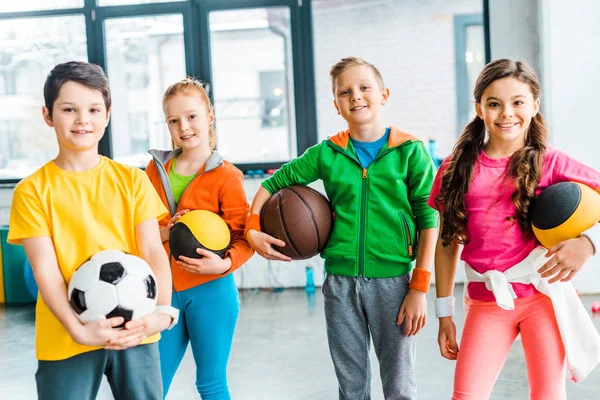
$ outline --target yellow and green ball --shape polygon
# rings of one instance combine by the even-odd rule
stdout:
[[[205,210],[194,210],[183,215],[174,225],[171,230],[169,238],[169,243],[171,254],[175,259],[179,259],[181,255],[192,258],[202,258],[202,256],[196,252],[196,248],[202,248],[213,252],[223,258],[230,244],[230,233],[229,228],[223,219],[216,214]]]
[[[537,238],[544,247],[549,248],[565,240],[579,237],[581,233],[588,229],[600,220],[600,194],[584,184],[573,182],[562,182],[550,186],[542,191],[535,200],[532,215],[532,229]]]

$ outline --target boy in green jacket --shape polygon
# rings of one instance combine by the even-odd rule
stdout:
[[[384,127],[380,110],[389,98],[389,89],[385,88],[380,72],[371,64],[361,59],[352,57],[341,59],[330,70],[336,111],[347,121],[348,129],[310,148],[300,157],[284,165],[262,184],[255,196],[246,226],[246,238],[257,252],[267,259],[289,261],[288,257],[274,250],[272,246],[285,246],[283,242],[260,231],[259,213],[267,199],[278,190],[294,184],[306,185],[321,178],[336,216],[333,232],[323,253],[327,275],[323,288],[329,347],[339,385],[340,400],[370,399],[370,384],[369,345],[372,337],[378,359],[385,399],[416,399],[415,364],[416,343],[415,334],[426,324],[426,299],[437,234],[437,212],[426,204],[436,169],[422,142],[392,126]],[[416,269],[412,267],[416,256]]]

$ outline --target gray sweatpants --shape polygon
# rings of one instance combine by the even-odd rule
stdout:
[[[385,400],[412,400],[417,398],[416,389],[415,372],[416,336],[406,337],[404,333],[404,326],[397,326],[396,323],[401,304],[408,292],[409,274],[401,277],[372,279],[361,277],[351,277],[328,275],[322,287],[324,298],[325,314],[329,347],[339,386],[339,400],[371,400],[371,375],[369,358],[371,336],[378,360]]]
[[[38,361],[38,369],[36,373],[38,400],[95,400],[104,374],[106,375],[115,400],[162,400],[162,385],[158,347],[156,342],[119,351],[102,349],[84,353],[63,360],[53,361]]]

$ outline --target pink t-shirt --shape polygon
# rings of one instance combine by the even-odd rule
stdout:
[[[511,199],[515,187],[508,181],[504,180],[504,174],[509,162],[509,157],[497,159],[490,158],[482,151],[474,167],[472,181],[465,197],[465,209],[468,217],[466,231],[469,242],[463,248],[461,259],[480,274],[490,270],[497,270],[503,272],[523,260],[539,243],[533,235],[526,237],[522,234],[517,221],[508,221],[506,217],[515,215],[516,209]],[[536,193],[553,184],[566,181],[573,181],[585,184],[597,191],[600,185],[600,173],[563,153],[559,150],[548,148],[545,155],[541,178]],[[484,282],[471,282],[468,287],[468,296],[474,300],[495,301],[492,292],[486,289]],[[428,202],[430,206],[435,208],[435,197],[440,193],[441,177],[447,163],[443,163],[437,173]],[[532,285],[513,283],[512,285],[518,297],[528,297],[538,292]]]

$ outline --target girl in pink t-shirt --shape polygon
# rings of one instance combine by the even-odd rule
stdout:
[[[539,245],[530,228],[530,207],[535,196],[545,187],[561,181],[578,181],[598,190],[600,183],[600,173],[556,150],[547,148],[547,127],[540,113],[540,87],[534,71],[522,62],[503,59],[488,63],[480,74],[474,91],[477,116],[466,126],[452,153],[439,168],[428,203],[440,211],[440,235],[436,246],[435,268],[437,297],[436,314],[439,318],[438,340],[442,357],[457,361],[452,399],[488,399],[514,340],[521,334],[527,366],[531,399],[566,399],[566,385],[567,367],[565,353],[551,300],[529,284],[511,283],[515,294],[514,311],[500,308],[484,282],[470,282],[466,288],[469,298],[460,349],[457,344],[455,324],[452,319],[454,302],[453,290],[460,245],[465,245],[460,258],[478,274],[492,270],[503,272],[524,260]],[[543,278],[551,277],[548,282],[569,281],[595,251],[594,244],[585,236],[560,243],[549,250],[547,262],[539,270]]]

